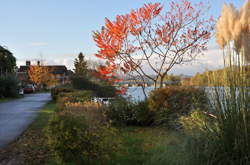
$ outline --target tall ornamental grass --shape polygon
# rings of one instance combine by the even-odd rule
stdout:
[[[197,137],[195,142],[194,140],[188,145],[194,147],[191,149],[193,153],[190,158],[192,164],[202,163],[203,164],[229,165],[250,164],[250,106],[249,108],[250,100],[250,89],[247,85],[250,79],[245,75],[248,71],[246,66],[250,63],[250,23],[249,25],[250,18],[250,0],[248,0],[244,6],[238,11],[233,5],[227,5],[225,4],[222,10],[222,14],[217,23],[216,32],[217,42],[223,50],[224,68],[224,75],[219,79],[223,79],[224,85],[220,87],[216,87],[210,92],[211,100],[211,106],[210,113],[213,117],[213,123],[205,121],[205,131],[203,136]],[[215,79],[219,77],[215,75],[209,79],[215,82]]]

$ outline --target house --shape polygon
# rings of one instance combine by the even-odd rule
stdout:
[[[70,70],[69,71],[65,65],[40,65],[40,61],[38,61],[36,65],[37,66],[46,67],[52,75],[55,80],[56,84],[52,85],[54,86],[49,86],[51,87],[65,84],[69,82],[69,80],[70,76],[74,73]],[[17,74],[17,78],[23,85],[26,84],[31,83],[30,78],[28,72],[29,69],[31,65],[31,61],[26,61],[26,65],[23,65],[19,67],[16,76]],[[32,66],[34,66],[33,64]]]

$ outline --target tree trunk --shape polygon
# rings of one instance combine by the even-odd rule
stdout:
[[[163,84],[164,78],[166,76],[161,76],[160,79],[160,88],[164,87],[163,86]]]
[[[142,85],[141,88],[142,86],[143,93],[145,97],[145,99],[146,101],[148,97],[145,90],[145,86]]]
[[[155,80],[154,83],[154,89],[157,89],[157,80]]]

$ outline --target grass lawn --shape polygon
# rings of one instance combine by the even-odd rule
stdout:
[[[169,159],[171,158],[165,159],[167,152],[170,151],[170,148],[175,148],[180,144],[182,144],[182,140],[181,136],[177,133],[173,131],[167,130],[162,128],[148,127],[126,127],[124,128],[120,128],[120,132],[122,145],[122,150],[118,154],[117,158],[113,159],[110,164],[118,164],[122,165],[133,164],[161,164],[159,163],[165,164],[172,160]],[[173,152],[172,158],[177,158]],[[164,160],[161,158],[164,157]]]
[[[0,98],[0,103],[3,102],[4,102],[16,99],[21,98],[21,95],[20,97],[10,98]]]
[[[181,144],[182,139],[180,135],[173,131],[166,130],[162,128],[148,127],[121,127],[123,128],[118,128],[119,132],[119,136],[116,138],[119,138],[121,142],[121,146],[119,151],[117,152],[117,156],[111,160],[106,164],[115,165],[124,165],[133,164],[137,165],[144,164],[165,164],[173,159],[177,159],[178,157],[174,151],[178,145]],[[51,102],[48,104],[41,110],[39,115],[35,122],[34,122],[22,136],[4,150],[0,152],[0,164],[7,164],[8,162],[12,162],[20,164],[32,164],[36,165],[45,164],[55,165],[56,164],[51,153],[47,144],[46,129],[49,119],[55,108],[55,104]]]

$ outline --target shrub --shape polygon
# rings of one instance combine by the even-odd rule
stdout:
[[[172,86],[170,87],[169,87],[158,89],[152,92],[149,97],[148,101],[150,110],[155,112],[155,123],[158,124],[170,126],[176,126],[177,122],[176,121],[179,117],[183,115],[187,115],[192,109],[201,108],[201,109],[205,109],[208,104],[208,100],[204,90],[200,88],[185,87],[177,86]]]
[[[18,82],[14,76],[9,75],[9,76],[0,77],[0,97],[17,97],[18,95]]]
[[[51,95],[53,100],[57,100],[59,95],[64,94],[62,93],[67,93],[74,92],[74,89],[67,87],[62,87],[64,86],[60,87],[56,87],[51,90]]]
[[[116,95],[116,88],[113,86],[106,84],[99,84],[99,85],[96,91],[95,92],[98,97],[115,97]]]
[[[61,93],[56,97],[58,98],[57,101],[57,110],[61,111],[64,110],[66,104],[71,103],[83,103],[89,101],[91,101],[93,99],[94,95],[95,94],[91,91],[74,91],[76,92],[65,93]]]
[[[135,110],[136,114],[136,124],[142,126],[149,126],[153,124],[154,120],[155,113],[149,109],[148,104],[149,103],[145,100],[146,101],[141,101],[134,104],[133,109]]]
[[[118,146],[118,142],[114,137],[116,133],[116,130],[110,126],[110,125],[107,121],[102,108],[97,104],[89,102],[85,102],[85,104],[75,103],[67,103],[64,110],[56,113],[52,118],[49,123],[48,129],[48,133],[49,145],[59,163],[91,164],[98,160],[109,160],[116,151]]]
[[[197,109],[198,110],[193,110],[188,116],[184,116],[180,117],[180,123],[181,123],[183,128],[187,135],[192,136],[198,136],[206,134],[206,132],[207,128],[215,127],[216,119],[212,114],[209,114],[203,111],[201,111]]]
[[[111,102],[108,106],[107,111],[107,115],[110,120],[112,120],[112,123],[116,125],[134,125],[147,126],[152,124],[153,120],[153,112],[149,110],[148,105],[146,101],[140,102],[133,102],[124,98],[120,97],[121,98],[117,98]]]
[[[91,90],[95,93],[97,97],[115,97],[116,95],[116,88],[113,86],[105,82],[98,82],[100,83],[93,82],[88,79],[87,79],[83,77],[75,76],[72,79],[72,84],[74,89],[81,90]]]
[[[83,77],[75,76],[74,77],[73,76],[71,80],[72,82],[73,88],[79,90],[91,90],[96,91],[98,87],[98,85],[97,84],[92,82],[88,79]]]
[[[108,106],[107,111],[107,115],[110,120],[112,120],[112,123],[116,125],[131,125],[136,123],[136,112],[134,108],[133,110],[133,103],[129,101],[124,98],[120,97],[121,98],[117,98],[112,101],[111,102]]]

